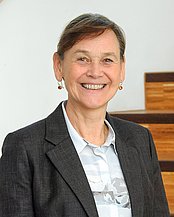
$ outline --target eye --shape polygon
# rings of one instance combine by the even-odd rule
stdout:
[[[110,58],[104,58],[103,61],[104,63],[109,64],[115,62]]]
[[[103,60],[103,64],[104,64],[108,65],[113,63],[114,61],[110,58],[104,58]]]
[[[90,62],[89,58],[85,57],[80,57],[76,59],[78,60],[77,61],[84,63],[82,62],[86,63],[89,63]]]

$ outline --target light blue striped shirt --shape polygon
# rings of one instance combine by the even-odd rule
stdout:
[[[99,216],[100,217],[131,217],[131,208],[129,196],[127,188],[120,165],[116,149],[115,148],[115,135],[114,131],[111,126],[106,119],[105,122],[109,129],[108,137],[103,145],[99,147],[86,141],[79,135],[70,122],[65,110],[63,102],[62,104],[63,112],[69,133],[80,159],[85,172],[94,197]]]

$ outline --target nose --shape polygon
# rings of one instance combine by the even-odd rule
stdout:
[[[96,61],[95,62],[91,62],[88,69],[87,74],[87,76],[91,77],[96,78],[102,77],[104,72],[103,71],[102,67],[100,63],[101,62]]]

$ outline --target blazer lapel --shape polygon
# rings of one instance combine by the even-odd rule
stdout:
[[[140,163],[138,154],[135,148],[130,146],[128,149],[129,143],[128,145],[129,141],[127,141],[126,146],[123,141],[121,141],[119,137],[117,137],[116,142],[117,150],[120,163],[123,173],[127,186],[129,193],[131,204],[132,212],[132,216],[135,217],[139,217],[143,216],[143,194],[142,181],[142,177]]]
[[[116,122],[116,118],[113,123],[112,121],[112,117],[108,116],[107,114],[107,119],[111,124],[115,132],[116,136],[116,148],[117,150],[120,163],[127,186],[129,192],[130,202],[131,202],[132,214],[133,217],[142,217],[143,215],[143,208],[144,204],[143,203],[144,199],[142,183],[142,176],[141,172],[140,159],[137,151],[134,144],[135,142],[130,135],[126,135],[126,133],[123,128],[121,129],[118,123],[118,126]]]
[[[68,133],[63,114],[62,109],[60,104],[59,107],[47,118],[46,123],[46,140],[52,143],[55,146],[51,150],[47,152],[47,155],[56,168],[70,187],[79,200],[83,206],[88,216],[98,217],[94,199],[88,182],[86,176],[79,158],[74,146]]]

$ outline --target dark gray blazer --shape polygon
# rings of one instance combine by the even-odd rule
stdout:
[[[31,125],[8,135],[4,141],[3,150],[3,154],[0,160],[0,217],[96,217],[98,216],[94,200],[86,176],[67,129],[61,106],[60,104],[57,109],[49,116],[45,119]],[[160,170],[154,145],[152,138],[148,130],[136,124],[112,117],[107,114],[106,118],[112,126],[116,135],[116,145],[119,158],[130,196],[133,217],[168,217],[169,215],[167,202],[160,174]]]

